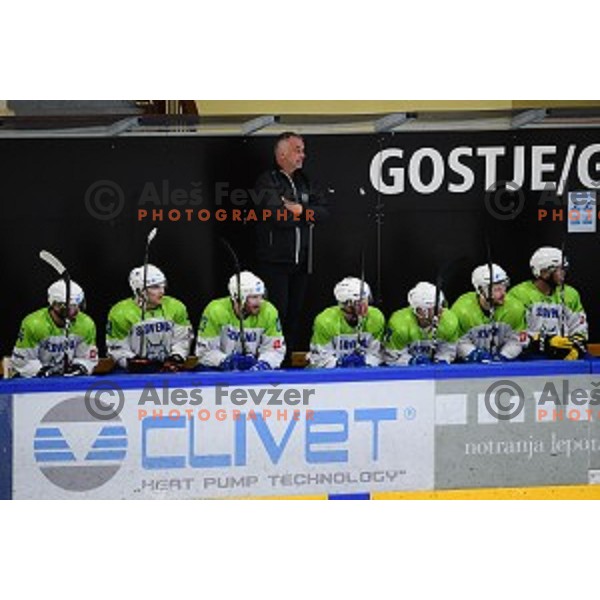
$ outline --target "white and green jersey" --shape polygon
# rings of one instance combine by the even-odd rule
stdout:
[[[122,300],[110,309],[107,324],[107,353],[121,368],[126,368],[128,359],[141,355],[142,347],[142,338],[145,337],[145,358],[163,362],[171,355],[179,355],[185,360],[189,355],[192,336],[192,330],[185,305],[173,297],[163,296],[160,305],[152,309],[147,309],[143,322],[141,307],[133,298]]]
[[[579,294],[573,287],[565,285],[564,294],[564,310],[561,302],[560,291],[558,286],[550,296],[542,293],[533,281],[526,281],[510,289],[508,296],[518,299],[526,308],[526,323],[529,334],[533,336],[537,334],[554,335],[561,335],[561,324],[564,323],[564,336],[570,338],[577,337],[586,342],[588,335],[588,327],[586,314],[582,305]]]
[[[364,352],[366,366],[378,366],[382,363],[381,344],[385,328],[385,318],[383,314],[378,308],[369,306],[367,313],[359,327],[350,325],[346,319],[342,310],[339,306],[332,306],[321,312],[315,319],[308,358],[310,367],[321,368],[332,368],[336,366],[339,359],[360,349]]]
[[[98,361],[98,353],[96,343],[96,328],[92,319],[80,311],[71,323],[69,333],[68,342],[63,328],[59,328],[52,319],[48,308],[42,308],[26,316],[21,325],[16,344],[11,357],[11,369],[17,374],[23,377],[35,377],[42,367],[53,366],[60,367],[63,363],[66,348],[70,363],[84,366],[88,374],[92,372]]]
[[[242,348],[239,319],[234,310],[231,298],[227,297],[214,300],[208,304],[203,313],[199,325],[196,346],[196,354],[200,365],[214,368],[219,367],[225,358],[233,353],[242,353]],[[254,356],[257,360],[267,362],[274,369],[279,368],[285,356],[286,347],[277,310],[273,304],[264,300],[257,315],[249,315],[243,321],[246,353]]]
[[[476,349],[482,349],[492,353],[498,353],[508,359],[514,359],[518,357],[527,341],[525,317],[525,308],[518,299],[506,295],[503,305],[496,307],[494,311],[494,321],[483,311],[477,292],[467,292],[458,298],[452,307],[452,311],[457,317],[459,325],[458,357],[463,359]]]
[[[393,313],[389,320],[384,340],[384,355],[385,363],[390,366],[403,366],[408,365],[413,357],[421,356],[432,357],[434,361],[440,361],[452,363],[456,357],[458,334],[458,320],[451,310],[447,309],[443,310],[440,317],[435,340],[433,338],[433,327],[422,328],[419,324],[416,316],[410,306]]]

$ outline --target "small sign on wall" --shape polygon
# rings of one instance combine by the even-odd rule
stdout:
[[[587,191],[579,191],[569,192],[568,197],[568,232],[573,233],[596,232],[596,191],[585,190]]]

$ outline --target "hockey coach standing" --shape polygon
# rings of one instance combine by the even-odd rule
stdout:
[[[298,327],[309,274],[313,273],[314,228],[328,216],[327,203],[322,193],[317,190],[302,169],[305,158],[305,147],[303,137],[290,131],[277,136],[274,147],[275,165],[260,176],[255,186],[263,209],[269,209],[273,214],[266,219],[259,220],[257,226],[257,245],[258,271],[265,283],[269,299],[279,310],[289,353],[296,348],[298,340]]]

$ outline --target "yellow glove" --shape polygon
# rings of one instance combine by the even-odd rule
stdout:
[[[572,340],[563,336],[555,335],[550,338],[548,342],[548,349],[550,354],[557,358],[561,358],[564,360],[577,360],[579,356],[579,353]]]
[[[561,350],[565,350],[573,348],[573,342],[569,338],[557,335],[551,337],[549,341],[549,345],[554,348]]]
[[[579,353],[576,348],[573,348],[564,358],[564,360],[578,360],[579,356]]]

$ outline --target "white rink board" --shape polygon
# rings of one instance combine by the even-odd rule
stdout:
[[[86,411],[83,392],[36,393],[14,395],[13,498],[99,498],[145,499],[277,496],[434,489],[434,381],[397,381],[279,385],[279,390],[295,389],[309,398],[306,406],[254,404],[250,401],[242,406],[233,404],[230,388],[217,406],[217,387],[202,388],[200,405],[160,406],[139,403],[142,389],[124,390],[125,406],[116,420],[97,421]],[[241,386],[246,394],[275,386]],[[152,417],[152,410],[163,410],[163,418]],[[256,419],[247,419],[251,409],[255,410]],[[306,421],[307,411],[312,411],[312,419]],[[193,388],[182,388],[188,395]]]

